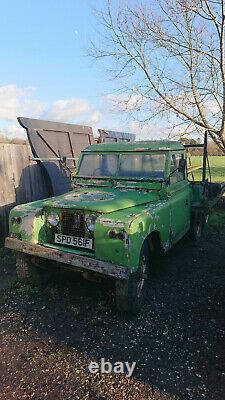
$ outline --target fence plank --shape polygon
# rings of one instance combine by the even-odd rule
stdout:
[[[48,197],[51,195],[46,176],[42,166],[29,159],[32,155],[30,147],[28,144],[20,144],[0,143],[0,242],[3,242],[8,232],[8,215],[11,208],[17,204],[20,204]]]

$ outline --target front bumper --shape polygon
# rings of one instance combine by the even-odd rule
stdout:
[[[5,241],[5,247],[34,256],[43,258],[66,264],[69,266],[76,267],[73,269],[78,269],[80,272],[85,271],[89,271],[111,276],[122,279],[129,279],[129,271],[127,268],[116,265],[111,263],[98,260],[85,256],[77,255],[70,253],[65,252],[36,244],[27,243],[22,241],[18,239],[7,237]]]

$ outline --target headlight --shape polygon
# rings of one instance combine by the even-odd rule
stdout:
[[[92,232],[94,231],[94,225],[96,221],[97,217],[97,215],[93,214],[89,214],[91,215],[87,215],[85,219],[86,225],[89,231]]]
[[[50,213],[49,215],[48,213],[47,219],[48,223],[52,226],[54,227],[58,225],[59,221],[59,215],[55,213]]]
[[[18,216],[16,217],[12,217],[11,220],[12,224],[20,224],[22,222],[22,218]]]

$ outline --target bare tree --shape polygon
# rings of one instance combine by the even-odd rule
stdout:
[[[225,61],[224,46],[225,0],[154,0],[140,5],[139,1],[131,7],[129,0],[125,5],[119,6],[108,0],[105,11],[98,13],[99,21],[102,25],[101,34],[101,45],[92,44],[92,56],[97,59],[110,59],[112,77],[120,79],[122,92],[129,94],[125,104],[134,111],[139,113],[139,120],[146,122],[153,118],[166,115],[172,129],[179,127],[185,135],[191,132],[207,130],[215,143],[225,154]]]

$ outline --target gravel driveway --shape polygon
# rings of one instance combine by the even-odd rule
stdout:
[[[115,310],[112,283],[97,283],[84,281],[75,274],[65,273],[57,275],[51,283],[41,288],[22,285],[16,280],[14,256],[9,251],[1,250],[0,288],[0,388],[0,400],[29,399],[80,399],[119,400],[123,399],[186,400],[225,400],[225,209],[218,209],[211,217],[209,227],[205,236],[197,245],[186,238],[175,247],[168,255],[156,261],[152,271],[152,278],[148,285],[148,296],[147,303],[141,314],[136,317],[120,314]],[[133,375],[129,378],[123,374],[91,374],[88,369],[90,361],[100,362],[101,357],[114,362],[119,361],[137,362]]]

